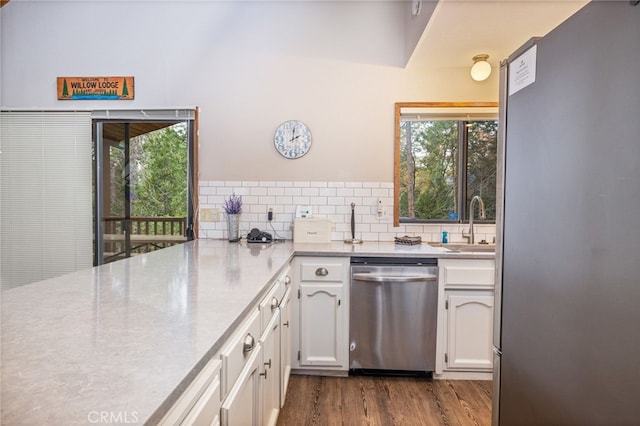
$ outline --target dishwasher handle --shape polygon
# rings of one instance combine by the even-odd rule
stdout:
[[[415,282],[421,282],[436,281],[438,276],[432,274],[418,275],[388,275],[382,274],[360,273],[353,273],[352,276],[352,280],[368,282],[374,282],[378,283],[383,282],[404,283]]]

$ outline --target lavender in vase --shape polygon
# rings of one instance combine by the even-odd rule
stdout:
[[[236,242],[240,240],[239,235],[239,223],[240,215],[242,212],[242,196],[237,196],[234,191],[229,198],[225,199],[223,206],[224,211],[227,215],[228,229],[228,242]]]

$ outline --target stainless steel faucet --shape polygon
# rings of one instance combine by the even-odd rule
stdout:
[[[462,234],[463,238],[467,238],[469,240],[469,244],[475,244],[474,221],[474,210],[475,202],[477,201],[479,205],[480,210],[479,219],[485,219],[486,213],[483,201],[481,197],[477,195],[473,197],[470,203],[469,212],[469,232],[465,235],[464,229]]]

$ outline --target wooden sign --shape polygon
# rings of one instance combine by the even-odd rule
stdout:
[[[57,77],[57,92],[58,100],[134,100],[134,77],[130,76],[119,76],[117,77]]]

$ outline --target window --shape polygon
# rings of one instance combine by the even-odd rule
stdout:
[[[91,213],[91,116],[87,112],[1,111],[0,116],[0,139],[2,147],[0,158],[0,279],[2,290],[58,276],[91,267],[92,228]]]
[[[497,116],[497,103],[470,104],[458,103],[398,103],[396,107],[395,186],[395,224],[415,222],[464,222],[469,220],[469,203],[474,196],[479,195],[484,203],[487,221],[495,221],[496,180]],[[475,213],[477,220],[479,213],[477,209]]]

